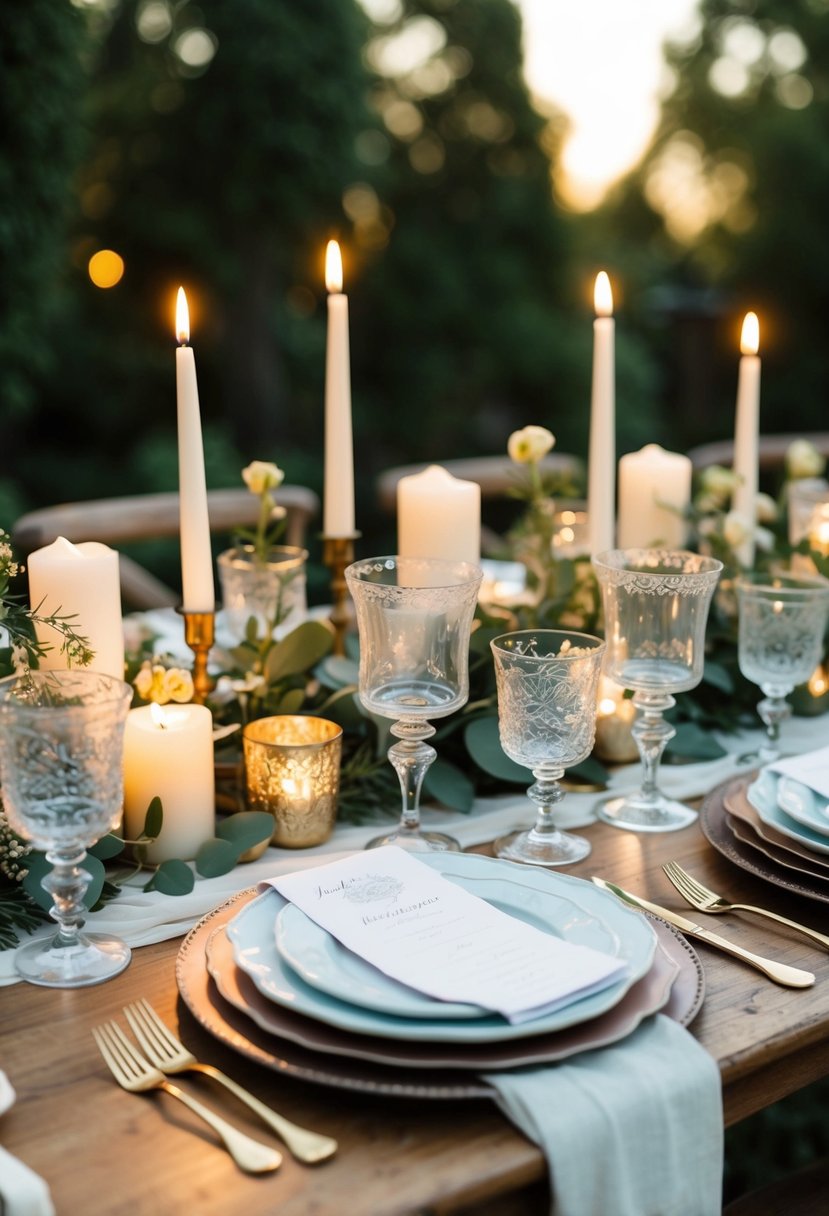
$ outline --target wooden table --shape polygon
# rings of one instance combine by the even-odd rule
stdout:
[[[179,940],[138,949],[127,972],[103,985],[76,991],[55,991],[22,984],[0,990],[0,1063],[18,1092],[18,1102],[2,1120],[1,1143],[48,1179],[59,1216],[162,1216],[188,1210],[201,1216],[274,1213],[286,1216],[325,1216],[346,1211],[352,1216],[473,1212],[478,1216],[544,1213],[548,1199],[544,1157],[487,1101],[408,1102],[316,1087],[264,1072],[214,1041],[195,1021],[176,994],[174,969]],[[749,948],[817,973],[817,986],[799,992],[779,987],[757,972],[697,942],[705,972],[708,997],[691,1030],[721,1064],[727,1124],[732,1124],[827,1074],[829,1070],[829,955],[800,937],[747,914],[728,914],[705,922]],[[288,1117],[336,1136],[342,1145],[336,1158],[316,1168],[301,1167],[287,1156],[278,1174],[253,1178],[240,1173],[206,1127],[165,1094],[138,1098],[117,1088],[96,1050],[89,1028],[145,995],[198,1056],[221,1067]],[[568,873],[602,875],[658,903],[688,912],[658,867],[673,857],[713,888],[733,898],[763,905],[829,932],[829,907],[781,892],[733,867],[708,845],[697,826],[667,835],[637,835],[598,824],[584,830],[593,843],[593,855]],[[184,1083],[258,1137],[268,1140],[267,1130],[208,1080],[189,1075]]]

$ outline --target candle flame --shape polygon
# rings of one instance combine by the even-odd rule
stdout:
[[[599,715],[605,717],[613,715],[616,710],[616,701],[609,697],[603,699],[599,702],[598,709]]]
[[[613,302],[612,291],[608,275],[605,271],[600,271],[597,275],[594,290],[594,306],[597,316],[611,317],[613,313]]]
[[[328,293],[338,293],[342,291],[343,283],[343,272],[341,251],[338,242],[334,240],[330,240],[327,245],[326,252],[325,280]]]
[[[189,311],[186,296],[183,287],[179,287],[177,295],[176,308],[176,333],[179,341],[182,345],[186,345],[189,341],[190,337],[190,330]]]
[[[168,724],[167,719],[167,715],[164,709],[156,702],[150,703],[150,715],[154,725],[160,729],[166,729]]]
[[[757,355],[759,348],[759,322],[757,316],[754,312],[748,312],[744,318],[741,335],[741,353],[744,355]]]

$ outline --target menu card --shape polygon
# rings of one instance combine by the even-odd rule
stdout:
[[[823,748],[770,763],[767,767],[769,771],[790,777],[809,787],[822,797],[829,799],[829,746]]]
[[[455,884],[412,855],[395,846],[383,846],[316,868],[270,879],[271,885],[344,945],[394,979],[440,1000],[470,1003],[499,1013],[513,1023],[540,1016],[609,986],[628,972],[625,960],[554,937],[503,912]]]

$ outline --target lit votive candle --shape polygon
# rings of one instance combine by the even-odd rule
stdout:
[[[304,848],[323,843],[332,833],[336,818],[339,788],[342,730],[338,725],[325,719],[303,715],[279,715],[253,721],[244,728],[243,736],[248,810],[272,813],[275,823],[272,843],[285,848]]]
[[[156,796],[161,799],[163,810],[162,830],[155,843],[148,847],[147,860],[154,864],[171,859],[192,860],[204,842],[215,836],[215,794],[212,714],[206,706],[196,704],[160,706],[154,703],[130,711],[126,723],[124,743],[124,818],[126,838],[134,841],[141,833],[149,804]]]
[[[599,758],[610,763],[629,763],[639,758],[639,752],[632,733],[636,712],[632,699],[624,698],[624,688],[602,675],[600,682],[596,722],[595,752]]]

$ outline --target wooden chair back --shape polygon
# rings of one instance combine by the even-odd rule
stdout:
[[[15,551],[23,560],[33,551],[51,543],[60,535],[75,543],[92,540],[116,546],[122,543],[177,536],[179,529],[179,496],[177,491],[61,504],[29,512],[18,519],[10,532]],[[121,553],[120,562],[122,595],[125,606],[137,609],[176,606],[180,601],[180,596],[131,557]],[[231,533],[235,528],[255,526],[258,515],[258,499],[245,488],[208,491],[208,505],[211,533]],[[275,495],[277,502],[286,509],[286,528],[282,539],[288,545],[303,545],[310,521],[319,513],[319,498],[313,490],[302,486],[282,485]]]

